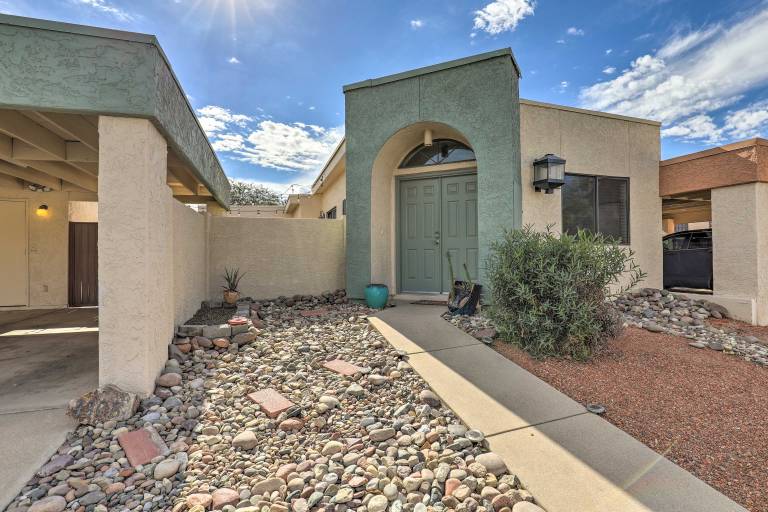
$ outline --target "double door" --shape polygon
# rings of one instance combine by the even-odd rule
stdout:
[[[472,279],[476,281],[478,273],[477,192],[477,174],[465,174],[415,179],[401,179],[399,186],[399,245],[398,249],[400,286],[400,292],[446,293],[450,290],[451,265],[456,278],[465,279],[465,264]]]

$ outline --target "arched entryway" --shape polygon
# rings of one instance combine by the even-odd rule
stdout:
[[[372,280],[388,284],[391,290],[401,293],[448,293],[452,276],[463,277],[465,264],[472,279],[477,279],[479,265],[477,164],[472,146],[464,135],[448,125],[432,122],[419,122],[397,131],[381,148],[374,163],[371,184]]]

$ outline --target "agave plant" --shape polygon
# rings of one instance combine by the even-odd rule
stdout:
[[[234,292],[238,292],[238,286],[240,281],[246,273],[245,272],[241,274],[239,268],[225,268],[225,272],[223,277],[226,284],[221,287],[226,291]]]

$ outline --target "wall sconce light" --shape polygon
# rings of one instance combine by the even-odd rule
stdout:
[[[424,146],[427,147],[431,147],[433,144],[433,135],[432,130],[427,128],[424,132]]]
[[[564,183],[565,167],[565,160],[553,154],[547,154],[543,157],[535,160],[533,164],[534,172],[533,184],[536,191],[544,190],[546,194],[552,194],[554,189],[561,187]]]
[[[36,215],[39,217],[48,217],[49,215],[49,209],[47,205],[43,204],[38,207],[36,211]]]

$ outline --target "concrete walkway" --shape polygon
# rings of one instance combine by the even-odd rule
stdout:
[[[412,366],[469,427],[484,431],[492,451],[502,456],[510,469],[548,512],[600,511],[611,512],[701,512],[733,512],[747,510],[603,419],[589,413],[578,403],[441,318],[444,307],[411,305],[406,302],[397,302],[397,307],[383,310],[369,321],[396,348],[407,352]]]
[[[95,308],[79,309],[0,311],[0,462],[0,511],[4,508],[24,485],[58,448],[75,425],[64,413],[68,401],[96,387],[98,383],[98,313]]]

